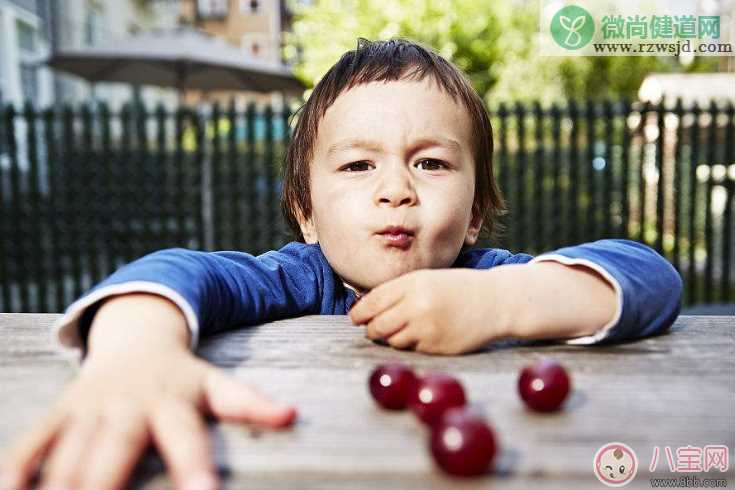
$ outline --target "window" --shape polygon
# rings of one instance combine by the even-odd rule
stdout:
[[[21,88],[21,95],[23,100],[37,101],[39,89],[38,69],[35,64],[37,61],[37,48],[36,29],[31,25],[21,20],[16,20],[16,27],[18,50],[18,67],[20,76]]]
[[[99,12],[93,8],[89,8],[86,13],[85,24],[85,37],[87,46],[97,44],[100,38],[100,25],[101,21]]]
[[[240,0],[240,10],[244,13],[257,14],[262,3],[258,0]]]
[[[228,13],[228,0],[197,0],[197,12],[199,17],[205,18],[218,17],[216,18],[226,17]]]
[[[3,98],[4,80],[2,70],[3,66],[1,62],[0,65],[0,112],[2,111],[3,105]]]
[[[35,31],[32,26],[20,20],[16,20],[16,28],[18,45],[21,50],[33,53],[35,50]]]
[[[21,86],[23,101],[36,101],[38,96],[38,70],[34,65],[23,63],[20,66]]]
[[[270,55],[269,42],[268,34],[263,33],[246,33],[242,39],[242,48],[246,54],[247,57],[251,58],[268,59]]]

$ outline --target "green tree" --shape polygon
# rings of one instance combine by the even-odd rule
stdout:
[[[303,50],[302,60],[294,67],[295,74],[312,87],[333,63],[346,51],[355,48],[358,36],[373,40],[395,37],[406,37],[432,47],[466,72],[480,94],[484,94],[496,84],[500,75],[498,69],[503,58],[503,43],[500,38],[510,25],[511,14],[498,7],[498,3],[474,0],[437,1],[417,0],[316,0],[312,6],[296,8],[292,33],[285,33],[285,55],[286,59],[295,58],[299,45]]]
[[[293,6],[295,14],[292,32],[284,34],[285,59],[295,59],[299,50],[303,53],[294,67],[295,74],[309,86],[313,86],[327,70],[346,51],[355,48],[358,36],[373,40],[404,37],[426,44],[453,62],[468,75],[477,90],[491,106],[502,100],[539,100],[546,102],[571,97],[636,97],[638,88],[647,74],[657,72],[717,71],[717,58],[698,58],[685,68],[675,57],[539,57],[537,44],[539,24],[537,0],[517,0],[510,2],[496,2],[483,0],[315,0],[309,6]]]

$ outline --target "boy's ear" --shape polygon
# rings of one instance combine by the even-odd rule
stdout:
[[[473,214],[466,235],[464,243],[467,246],[473,246],[477,241],[483,222],[482,215],[477,211],[475,206],[473,206]]]
[[[307,244],[314,244],[318,243],[318,236],[314,225],[313,218],[304,219],[301,212],[297,212],[297,219],[299,223],[301,232]]]

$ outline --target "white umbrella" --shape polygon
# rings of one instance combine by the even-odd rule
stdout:
[[[97,45],[73,49],[62,49],[53,53],[46,63],[52,67],[78,76],[92,82],[116,82],[174,87],[181,91],[187,89],[208,90],[246,90],[262,92],[278,91],[299,93],[305,88],[286,67],[260,60],[248,59],[243,51],[218,38],[187,28],[169,30],[152,30],[125,38],[112,40]]]

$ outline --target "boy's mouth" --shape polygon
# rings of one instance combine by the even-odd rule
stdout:
[[[396,247],[405,250],[409,248],[414,238],[414,232],[406,228],[395,226],[390,226],[378,232],[378,233],[389,246]]]

